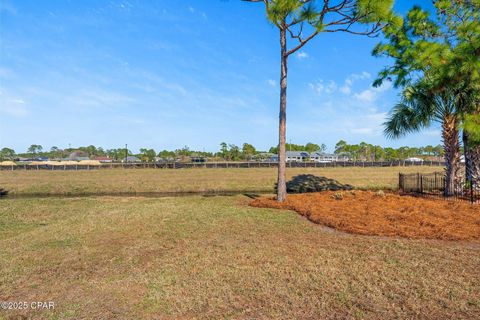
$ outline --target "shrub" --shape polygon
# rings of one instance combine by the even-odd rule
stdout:
[[[386,195],[383,190],[379,190],[374,194],[378,197],[386,197]]]
[[[332,198],[336,200],[343,200],[344,196],[343,192],[337,192],[331,196],[333,197]]]

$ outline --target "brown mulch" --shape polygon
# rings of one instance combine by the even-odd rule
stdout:
[[[467,202],[419,198],[408,196],[401,196],[397,194],[368,191],[352,191],[334,192],[330,191],[304,194],[289,195],[286,202],[280,204],[273,198],[257,198],[249,204],[256,207],[294,210],[314,222],[343,231],[356,234],[384,236],[397,236],[415,239],[470,240],[480,241],[480,205],[473,205]]]

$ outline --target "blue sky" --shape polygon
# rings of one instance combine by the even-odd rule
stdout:
[[[151,147],[157,150],[181,148],[185,145],[197,150],[217,151],[222,141],[239,145],[248,142],[263,150],[277,144],[279,55],[278,32],[265,18],[263,6],[234,0],[118,1],[23,1],[0,0],[0,147],[10,147],[21,153],[31,144],[42,144],[46,150],[55,145],[62,148],[93,144],[107,148],[121,147],[127,143],[132,151],[142,147]],[[438,144],[441,134],[436,126],[400,140],[390,141],[383,138],[381,125],[399,93],[388,85],[372,89],[371,84],[377,73],[389,61],[370,56],[373,46],[380,40],[346,34],[321,34],[289,60],[289,84],[287,118],[287,140],[299,144],[310,142],[326,144],[331,151],[340,138],[354,144],[362,141],[389,146]],[[415,1],[397,1],[396,11],[403,12],[413,5]],[[425,0],[416,2],[427,7],[429,2]]]

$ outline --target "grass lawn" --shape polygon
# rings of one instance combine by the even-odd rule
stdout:
[[[109,169],[86,171],[0,171],[0,188],[8,189],[11,194],[24,195],[89,195],[127,193],[195,192],[222,191],[233,192],[252,191],[273,192],[276,179],[276,168],[266,169],[153,169]],[[398,185],[398,173],[428,172],[443,171],[441,167],[418,166],[417,167],[355,168],[295,168],[287,169],[287,178],[290,179],[299,174],[311,174],[328,177],[360,188],[383,188],[396,189]]]
[[[480,247],[475,243],[401,239],[352,235],[332,231],[314,224],[294,212],[248,207],[249,198],[240,196],[204,197],[200,196],[153,198],[89,197],[83,198],[1,199],[0,211],[0,301],[55,301],[55,309],[48,311],[0,311],[0,319],[16,318],[22,315],[35,319],[323,319],[474,319],[480,317]],[[32,173],[18,173],[24,179],[34,179]],[[128,174],[144,174],[139,171],[129,171]],[[106,171],[86,174],[111,174]],[[197,174],[207,174],[202,171],[188,171]]]

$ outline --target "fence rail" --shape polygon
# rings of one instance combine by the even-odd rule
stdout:
[[[0,166],[0,170],[90,170],[120,168],[131,169],[149,168],[164,169],[208,168],[214,169],[217,168],[274,168],[278,166],[278,162],[255,162],[214,162],[194,163],[172,162],[142,163],[102,163],[101,165],[71,164],[62,165],[40,164],[24,164]],[[415,162],[399,161],[370,162],[364,161],[344,161],[342,162],[328,162],[324,163],[316,162],[287,162],[287,168],[320,168],[343,167],[385,167],[430,166],[437,166],[442,167],[446,164],[444,162],[432,161]]]
[[[480,203],[480,181],[471,183],[459,180],[453,181],[448,188],[447,187],[447,181],[444,172],[434,172],[436,173],[424,174],[417,173],[415,174],[399,174],[399,191],[404,194],[410,194],[425,197],[430,197],[454,200],[463,200],[469,201],[472,203]],[[445,191],[448,189],[448,193]]]

